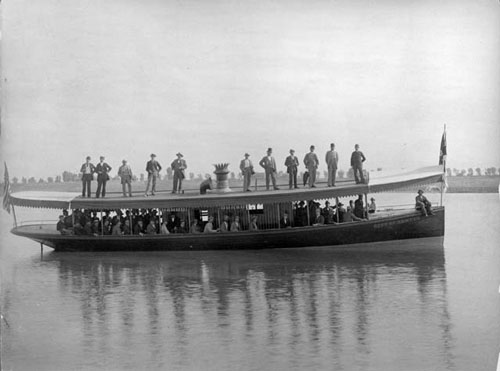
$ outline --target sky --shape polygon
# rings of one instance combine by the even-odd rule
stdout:
[[[500,2],[491,0],[418,1],[320,0],[208,0],[71,0],[7,0],[2,2],[1,96],[2,102],[1,159],[8,164],[10,176],[54,177],[65,170],[77,172],[88,154],[96,163],[101,154],[116,172],[123,158],[128,160],[136,174],[143,172],[152,152],[165,169],[179,152],[183,152],[189,171],[198,174],[212,173],[214,163],[227,162],[235,173],[245,151],[256,164],[271,146],[278,164],[282,164],[292,147],[301,160],[313,143],[320,158],[320,170],[325,170],[324,155],[332,141],[336,144],[342,169],[347,170],[354,144],[358,143],[367,158],[366,169],[413,168],[437,164],[442,131],[446,123],[449,168],[500,167]]]

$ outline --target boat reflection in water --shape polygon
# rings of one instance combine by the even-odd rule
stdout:
[[[324,248],[247,251],[175,252],[160,252],[137,255],[133,253],[104,253],[46,254],[44,261],[57,265],[62,294],[76,296],[81,306],[84,343],[83,351],[90,357],[118,348],[131,349],[146,368],[163,367],[229,369],[237,363],[243,368],[268,369],[343,369],[386,368],[426,369],[426,364],[439,370],[452,367],[450,354],[452,345],[447,307],[446,278],[442,238],[425,239],[380,243],[375,247],[350,246],[344,250]],[[115,365],[124,360],[114,359]]]

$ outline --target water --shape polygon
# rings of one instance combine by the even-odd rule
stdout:
[[[124,370],[405,370],[495,370],[499,353],[500,313],[500,250],[500,202],[497,194],[453,194],[447,196],[446,239],[427,239],[376,244],[376,249],[360,246],[350,250],[321,248],[234,252],[78,253],[55,253],[45,250],[42,261],[38,244],[3,232],[1,245],[2,271],[2,366],[4,370]],[[9,226],[11,221],[2,218],[3,227]]]

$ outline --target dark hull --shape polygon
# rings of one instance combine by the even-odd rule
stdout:
[[[23,226],[12,229],[13,234],[29,238],[52,248],[57,251],[164,251],[173,250],[232,250],[282,248],[320,246],[332,246],[429,237],[438,237],[444,235],[444,208],[436,208],[434,215],[423,217],[415,212],[411,212],[401,215],[376,219],[368,221],[313,227],[301,227],[275,230],[247,231],[234,233],[192,234],[177,234],[146,236],[66,236],[51,232],[40,232],[36,226]]]

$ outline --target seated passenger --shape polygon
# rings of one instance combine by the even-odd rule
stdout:
[[[200,194],[206,194],[207,190],[211,190],[213,186],[213,185],[211,177],[209,177],[203,181],[200,185]]]
[[[122,233],[120,220],[116,215],[113,219],[112,227],[111,232],[112,235],[121,235]]]
[[[369,214],[375,213],[377,208],[376,206],[375,199],[373,197],[369,200],[371,201],[369,205],[368,206],[368,213],[371,213]]]
[[[82,235],[84,234],[84,230],[80,223],[77,221],[74,226],[73,229],[74,234],[77,235]]]
[[[144,226],[142,219],[138,219],[136,224],[133,229],[134,235],[142,235],[145,233]]]
[[[93,233],[91,224],[90,220],[87,220],[86,223],[83,228],[83,234],[86,235],[98,235],[95,233]]]
[[[170,230],[169,232],[167,225],[167,221],[164,220],[162,224],[161,225],[160,230],[160,234],[164,235],[169,234],[170,234]]]
[[[363,196],[361,193],[359,196],[358,194],[358,198],[354,203],[354,207],[353,212],[356,217],[360,218],[364,218],[365,216],[364,205],[363,200]]]
[[[220,231],[221,233],[225,233],[229,232],[230,226],[229,222],[229,218],[228,215],[224,215],[223,217],[223,221],[220,227]]]
[[[67,235],[72,234],[72,232],[71,230],[66,228],[65,219],[64,215],[60,215],[59,218],[59,220],[56,226],[57,231],[58,231],[63,235]]]
[[[343,222],[344,222],[363,221],[364,219],[357,217],[352,211],[351,207],[347,207],[347,209],[343,217]]]
[[[323,215],[321,215],[321,210],[318,208],[315,209],[315,214],[312,219],[311,222],[312,226],[317,226],[324,225],[325,223],[325,221]]]
[[[128,235],[132,234],[132,230],[130,224],[130,219],[126,219],[124,220],[123,229],[123,233],[124,235]]]
[[[157,234],[156,228],[156,224],[154,220],[152,219],[151,219],[146,229],[146,234],[150,235],[154,235]]]
[[[344,204],[342,203],[338,203],[338,209],[337,207],[338,217],[338,222],[341,223],[345,221],[344,217],[346,213],[346,209],[344,208]]]
[[[103,224],[103,235],[111,235],[112,230],[111,227],[110,219],[109,217],[105,217]]]
[[[233,232],[237,232],[241,230],[240,222],[239,217],[240,216],[236,216],[235,215],[234,220],[231,224],[230,231]]]
[[[415,206],[416,210],[420,210],[424,216],[431,215],[433,215],[431,204],[425,196],[423,196],[423,190],[418,190],[418,194],[415,199],[416,200],[416,204]]]
[[[280,220],[280,228],[291,228],[291,222],[290,220],[287,212],[284,212],[283,216]]]
[[[259,229],[257,223],[257,216],[252,216],[251,221],[249,226],[249,230],[252,231],[257,230]]]
[[[63,212],[65,228],[67,229],[71,229],[73,226],[72,215],[71,217],[68,213],[68,210],[64,209]]]
[[[192,223],[191,224],[189,232],[192,233],[202,233],[201,228],[200,228],[198,219],[194,219]]]
[[[179,225],[179,221],[176,215],[174,214],[170,214],[170,215],[167,222],[167,227],[171,233],[174,233],[175,227],[177,227]]]
[[[186,227],[186,222],[183,220],[181,220],[179,226],[175,227],[174,232],[175,233],[185,233],[187,232]]]
[[[218,231],[218,229],[214,229],[214,224],[213,226],[214,221],[214,217],[212,216],[210,216],[208,221],[204,228],[204,233],[217,233]]]

